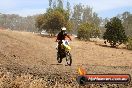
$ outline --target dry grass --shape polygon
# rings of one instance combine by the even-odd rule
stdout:
[[[32,77],[34,76],[27,74],[28,75],[23,74],[20,76],[18,76],[14,75],[13,77],[13,74],[9,72],[5,73],[1,73],[0,77],[1,75],[0,82],[0,88],[45,88],[46,87],[46,83],[45,85],[46,82],[45,83],[42,79],[36,79]]]

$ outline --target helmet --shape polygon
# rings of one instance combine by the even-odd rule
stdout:
[[[66,28],[64,27],[61,28],[62,31],[66,31]]]

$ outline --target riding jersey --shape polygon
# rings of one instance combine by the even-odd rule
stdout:
[[[66,32],[61,31],[57,36],[57,40],[61,40],[59,41],[65,40],[66,36],[68,36]]]

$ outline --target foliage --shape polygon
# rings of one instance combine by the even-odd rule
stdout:
[[[53,32],[54,34],[57,30],[58,32],[61,28],[62,27],[65,25],[65,20],[63,14],[58,11],[54,11],[51,13],[47,15],[50,17],[48,17],[46,22],[45,25],[43,25],[46,30],[47,28],[47,32],[49,30]]]
[[[125,30],[126,35],[130,37],[132,37],[132,14],[129,12],[127,11],[121,14],[119,14],[116,16],[122,20],[122,22],[123,26]]]
[[[61,27],[65,26],[66,27],[68,28],[66,29],[71,29],[71,26],[69,18],[69,13],[65,10],[62,8],[56,7],[58,8],[51,9],[53,8],[49,8],[46,13],[43,14],[39,16],[38,17],[36,20],[36,27],[40,29],[41,31],[43,29],[52,34],[52,33],[55,34],[59,31],[60,31]]]
[[[36,19],[36,21],[35,26],[40,29],[42,29],[42,25],[43,25],[46,19],[45,20],[46,16],[47,15],[39,15]]]
[[[52,34],[56,34],[59,30],[60,32],[61,27],[65,26],[69,31],[72,27],[72,24],[71,24],[69,16],[71,15],[69,13],[70,5],[67,1],[68,5],[68,6],[67,10],[63,9],[63,0],[49,0],[49,7],[46,12],[46,13],[43,14],[39,16],[38,17],[36,20],[36,27],[40,30],[45,30],[49,33]]]
[[[74,27],[73,25],[74,33],[76,33],[78,28],[80,24],[84,23],[88,23],[96,25],[96,27],[99,27],[100,25],[101,20],[100,19],[97,14],[98,13],[93,12],[93,9],[91,7],[82,5],[83,4],[76,4],[78,5],[74,5],[73,10],[72,14],[73,12],[72,16],[71,20],[72,20],[74,24],[73,23]]]
[[[92,37],[96,37],[99,36],[100,32],[99,29],[96,29],[95,25],[87,23],[84,23],[80,25],[78,29],[78,38],[82,40],[88,40]]]
[[[125,27],[125,31],[127,35],[132,37],[132,14],[131,14],[128,12],[124,12],[123,15],[125,16],[122,17],[123,21],[123,26]]]
[[[76,4],[78,5],[74,5],[73,10],[72,14],[73,12],[72,17],[71,19],[73,23],[73,32],[76,33],[77,33],[77,29],[81,23],[82,18],[81,20],[81,18],[83,10],[81,9],[83,9],[82,4]]]
[[[128,40],[127,49],[132,50],[132,37],[129,37]]]
[[[116,47],[117,44],[119,44],[119,45],[126,42],[127,40],[127,36],[125,35],[125,31],[123,27],[122,23],[120,19],[116,17],[114,17],[108,22],[107,22],[106,26],[105,24],[106,32],[104,34],[103,38],[107,40],[108,44],[109,42],[112,47]]]
[[[0,27],[2,27],[8,29],[22,31],[35,32],[36,31],[35,24],[35,20],[36,16],[32,16],[22,17],[18,15],[14,14],[0,14]]]
[[[63,0],[48,0],[49,2],[49,8],[63,8]]]

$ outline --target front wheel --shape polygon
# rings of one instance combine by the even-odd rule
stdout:
[[[68,53],[67,51],[66,55],[66,59],[67,65],[71,66],[72,62],[72,57],[69,51]]]
[[[57,59],[58,63],[61,63],[62,61],[62,59],[59,53],[57,53]]]

